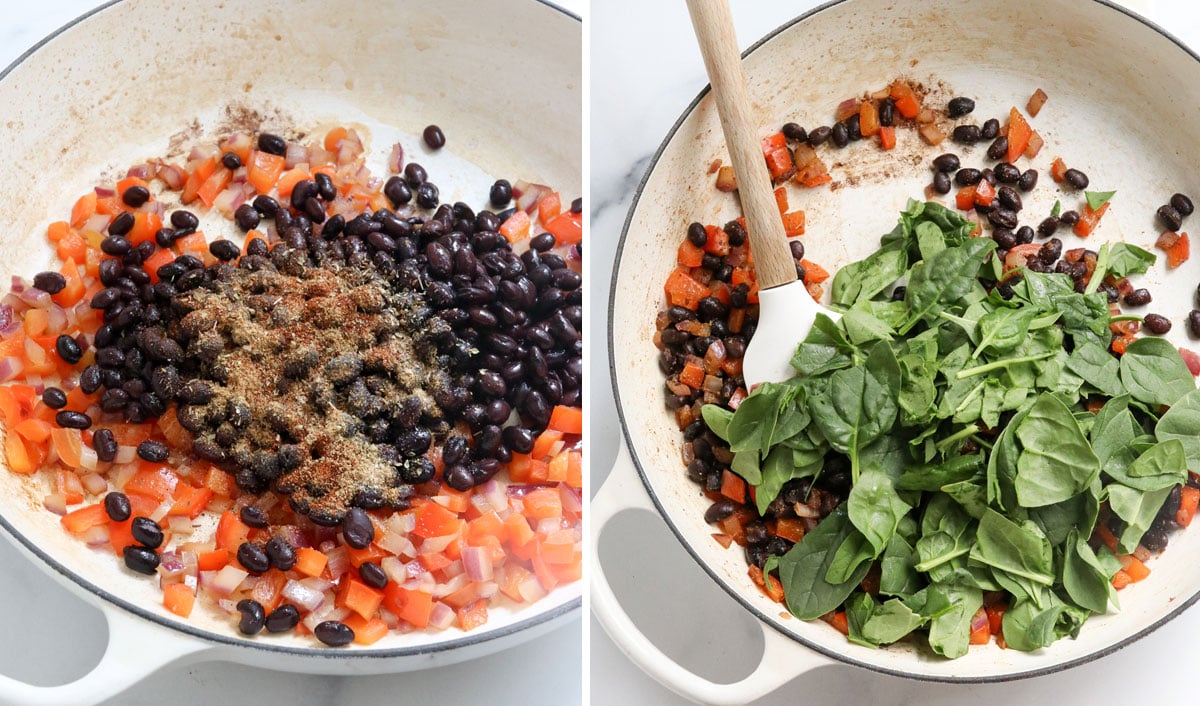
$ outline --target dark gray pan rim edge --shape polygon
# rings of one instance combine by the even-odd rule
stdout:
[[[955,678],[946,676],[918,674],[864,662],[815,643],[804,637],[788,633],[774,623],[773,619],[758,609],[740,592],[727,583],[703,560],[685,537],[683,532],[670,520],[662,503],[655,493],[640,459],[626,420],[618,384],[616,351],[613,344],[613,318],[616,286],[621,272],[622,256],[633,218],[650,177],[666,149],[684,122],[711,89],[707,85],[686,108],[671,128],[651,160],[636,190],[625,221],[618,244],[614,269],[610,284],[608,312],[608,346],[611,382],[621,429],[638,475],[660,516],[683,547],[711,578],[746,610],[783,635],[820,654],[842,663],[893,676],[920,681],[962,684],[995,683],[1048,675],[1084,664],[1117,651],[1154,631],[1200,600],[1200,587],[1186,600],[1178,601],[1168,614],[1135,634],[1083,656],[1060,664],[1003,675]],[[1168,40],[1198,63],[1200,56],[1160,26],[1108,0],[1090,0],[1145,25]],[[798,23],[850,0],[831,0],[778,27],[756,42],[742,54],[743,59]]]
[[[0,525],[29,551],[54,570],[90,593],[130,613],[174,631],[183,633],[207,642],[270,653],[361,662],[422,655],[433,655],[501,639],[581,610],[582,596],[551,609],[542,611],[502,628],[428,645],[380,649],[365,648],[361,649],[299,648],[272,644],[260,640],[240,639],[192,627],[154,613],[113,594],[83,578],[53,558],[11,524],[6,517],[0,514]],[[0,73],[0,81],[4,80],[15,68],[48,43],[78,24],[125,0],[111,0],[67,23],[47,36],[21,55]],[[549,0],[534,0],[580,23],[581,17],[560,7]]]

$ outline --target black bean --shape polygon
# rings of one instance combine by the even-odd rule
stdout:
[[[498,207],[502,207],[508,204],[512,198],[512,188],[510,182],[504,179],[498,179],[492,186],[489,193],[489,199],[491,204]]]
[[[399,467],[399,476],[406,483],[414,485],[418,485],[430,481],[434,476],[436,471],[430,460],[423,458],[410,458],[404,460]]]
[[[306,199],[303,205],[303,211],[315,225],[325,222],[326,214],[324,208],[319,200],[314,196]]]
[[[783,125],[781,130],[787,139],[797,142],[804,142],[807,138],[807,134],[804,128],[794,122],[788,122]]]
[[[863,138],[861,130],[861,118],[859,113],[855,113],[844,121],[847,131],[848,136],[851,141],[857,141]]]
[[[1015,229],[1018,224],[1018,217],[1015,211],[1005,208],[997,208],[988,213],[988,220],[993,226],[1011,229]]]
[[[81,429],[88,429],[92,424],[92,419],[86,414],[75,411],[60,411],[55,414],[56,421],[59,426],[64,428]]]
[[[505,445],[510,449],[518,453],[528,453],[532,450],[535,439],[535,435],[531,430],[518,426],[508,426],[503,429],[502,436]]]
[[[1171,198],[1169,203],[1181,216],[1186,217],[1190,215],[1194,212],[1194,205],[1190,198],[1181,193],[1175,193]]]
[[[932,163],[936,172],[955,172],[959,170],[961,166],[959,157],[953,153],[945,153],[935,158]]]
[[[104,503],[105,512],[112,521],[119,522],[123,522],[131,517],[131,504],[127,495],[119,491],[112,491],[105,496]]]
[[[101,241],[101,250],[106,254],[116,257],[121,257],[130,252],[132,246],[126,238],[120,235],[110,235]]]
[[[1009,145],[1007,137],[1003,136],[997,136],[989,146],[986,153],[989,159],[996,160],[1002,159],[1007,153]]]
[[[82,349],[77,341],[69,335],[64,334],[60,334],[55,341],[55,345],[56,351],[61,359],[65,362],[72,365],[79,362],[82,357],[83,353]]]
[[[1010,163],[1006,162],[1000,162],[993,167],[992,171],[996,181],[1006,184],[1018,183],[1021,177],[1021,173],[1019,169]]]
[[[354,631],[348,626],[340,621],[331,620],[319,623],[313,630],[313,634],[322,642],[329,646],[338,647],[346,645],[353,641],[355,637]]]
[[[1014,211],[1020,211],[1023,205],[1022,200],[1016,190],[1007,185],[1002,185],[997,191],[997,196],[1001,206]]]
[[[243,543],[238,547],[237,554],[237,559],[239,563],[244,569],[253,574],[261,574],[267,571],[271,568],[271,562],[262,545],[248,541]]]
[[[934,173],[932,181],[932,187],[935,192],[941,194],[948,194],[951,190],[952,187],[950,177],[944,172],[939,171]]]
[[[1189,331],[1194,338],[1200,338],[1200,310],[1194,309],[1189,312],[1187,318],[1187,322]]]
[[[848,144],[850,140],[848,128],[844,122],[836,122],[831,130],[831,137],[834,144],[838,147],[844,147]]]
[[[41,396],[43,403],[52,409],[61,409],[67,405],[67,395],[62,389],[52,386],[47,386],[44,390]]]
[[[218,239],[209,244],[209,250],[211,254],[219,260],[226,262],[236,259],[240,253],[240,249],[236,244],[229,240],[225,239]]]
[[[274,536],[266,543],[265,551],[272,566],[282,571],[287,571],[294,567],[297,559],[295,549],[287,540],[280,536]]]
[[[1012,229],[1005,227],[996,227],[992,233],[992,239],[996,242],[999,249],[1004,250],[1009,250],[1018,245],[1016,235]]]
[[[807,135],[807,141],[810,146],[815,147],[821,145],[830,138],[832,131],[828,126],[820,126],[809,131]]]
[[[280,633],[290,631],[299,623],[300,619],[299,611],[294,605],[288,604],[283,604],[270,613],[266,619],[265,626],[268,632],[275,633]]]
[[[145,204],[150,198],[150,191],[144,186],[136,185],[128,188],[122,193],[121,198],[124,203],[132,208],[138,208]]]
[[[542,233],[533,237],[530,241],[530,248],[538,252],[546,252],[553,248],[555,243],[555,239],[553,235],[549,233]]]
[[[161,442],[148,439],[140,443],[137,448],[137,455],[144,460],[154,463],[159,463],[167,460],[169,456],[170,451],[168,446]]]
[[[386,587],[389,580],[387,575],[378,563],[367,561],[359,565],[359,574],[364,584],[376,589],[382,589]]]
[[[1068,210],[1059,214],[1058,218],[1061,224],[1069,227],[1074,225],[1078,221],[1079,217],[1078,212],[1074,210]]]
[[[1178,231],[1182,224],[1182,216],[1178,210],[1169,204],[1165,204],[1157,210],[1157,215],[1159,220],[1167,230],[1174,231]]]
[[[803,242],[794,238],[789,240],[789,248],[793,258],[799,260],[804,258],[805,252],[805,248]]]
[[[36,274],[33,279],[33,286],[38,289],[53,295],[61,291],[66,285],[66,280],[64,276],[57,272],[51,272],[47,271]]]
[[[955,175],[955,183],[962,187],[977,185],[982,178],[981,171],[973,168],[961,168]]]
[[[707,242],[708,237],[706,228],[701,224],[697,222],[693,222],[688,226],[686,234],[689,242],[697,247],[703,247]]]
[[[952,133],[952,139],[956,142],[963,144],[970,145],[977,143],[982,137],[981,129],[975,125],[960,125],[955,127]]]
[[[255,635],[262,630],[266,622],[265,608],[256,600],[247,598],[239,601],[236,605],[236,609],[241,615],[238,627],[240,632],[246,635]]]
[[[336,188],[331,177],[323,172],[317,172],[314,176],[314,181],[317,187],[317,195],[321,198],[328,202],[332,201],[336,198],[337,194]]]
[[[241,521],[248,526],[253,528],[262,529],[267,527],[269,523],[267,515],[262,509],[252,505],[249,505],[242,508],[239,514]]]
[[[992,118],[984,122],[981,128],[981,137],[984,139],[992,139],[997,137],[1000,125],[998,119]]]
[[[1146,329],[1151,333],[1155,335],[1164,335],[1169,332],[1172,326],[1171,321],[1167,318],[1161,315],[1154,313],[1144,316],[1144,324]]]
[[[415,188],[422,184],[428,179],[428,175],[423,166],[415,162],[410,162],[405,168],[404,173],[406,181],[410,187]]]
[[[115,217],[109,224],[107,230],[110,236],[124,236],[130,231],[135,223],[135,218],[132,213],[123,211]]]
[[[86,367],[80,376],[80,388],[86,394],[91,394],[98,390],[102,383],[102,371],[100,366],[94,364]]]
[[[1067,185],[1076,190],[1085,189],[1089,184],[1089,179],[1082,171],[1075,169],[1067,169],[1063,176],[1064,181]]]
[[[1152,296],[1148,289],[1144,288],[1140,288],[1132,291],[1125,295],[1124,299],[1124,303],[1129,306],[1144,306],[1152,301]]]
[[[953,118],[961,117],[971,113],[975,108],[975,103],[972,99],[965,97],[955,97],[948,102],[947,111],[948,117]]]
[[[374,539],[375,530],[369,516],[362,508],[352,507],[347,510],[342,523],[342,532],[346,544],[355,549],[366,549]]]
[[[416,200],[418,205],[427,209],[432,209],[438,206],[439,200],[439,191],[436,185],[431,182],[424,182],[417,187],[416,192]]]
[[[286,141],[281,137],[277,135],[269,133],[262,133],[258,136],[257,145],[260,150],[276,156],[282,156],[286,155],[287,145]]]
[[[1062,241],[1057,238],[1052,238],[1043,244],[1038,254],[1038,258],[1047,265],[1050,265],[1057,261],[1061,255],[1063,247]]]
[[[123,557],[126,567],[133,571],[147,575],[155,575],[160,561],[159,555],[152,549],[136,545],[128,545],[123,550]]]
[[[711,505],[706,512],[704,517],[706,522],[711,524],[722,520],[730,516],[737,508],[737,504],[726,498],[722,498]]]
[[[1038,180],[1038,172],[1033,169],[1028,169],[1019,176],[1018,185],[1021,191],[1028,192],[1035,188]]]
[[[146,517],[137,517],[133,519],[131,527],[131,534],[134,540],[151,549],[156,549],[162,544],[164,537],[162,530],[158,523],[151,519]]]
[[[234,219],[239,228],[244,232],[254,229],[260,224],[261,217],[259,213],[251,204],[243,203],[235,210]]]
[[[436,150],[441,148],[445,145],[446,139],[444,134],[440,127],[436,125],[429,125],[423,131],[423,140],[430,148]]]
[[[744,244],[748,237],[746,230],[742,224],[735,219],[726,223],[722,228],[729,237],[730,246],[740,246]]]
[[[1016,236],[1018,244],[1027,244],[1033,241],[1034,237],[1034,230],[1028,226],[1022,226],[1016,229]]]
[[[895,121],[895,108],[894,101],[889,97],[883,99],[878,106],[878,117],[880,126],[887,127],[893,126]]]

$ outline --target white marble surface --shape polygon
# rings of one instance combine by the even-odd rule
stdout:
[[[273,672],[225,662],[207,663],[185,668],[167,668],[106,703],[111,705],[174,704],[181,706],[246,703],[274,706],[392,703],[402,694],[404,703],[470,704],[474,703],[552,706],[581,703],[583,621],[575,620],[550,633],[501,654],[443,668],[399,675],[343,678]],[[43,685],[64,684],[88,672],[102,654],[106,633],[101,615],[61,587],[5,542],[0,542],[0,598],[11,610],[4,622],[4,639],[0,641],[0,673]],[[102,3],[98,0],[46,0],[36,3],[3,0],[0,24],[0,68],[6,67],[43,37]],[[557,4],[581,14],[584,0],[556,0]]]
[[[607,0],[593,4],[591,15],[591,207],[590,280],[594,291],[588,335],[593,343],[605,340],[607,289],[615,248],[634,192],[662,138],[706,82],[683,2],[647,2],[643,0]],[[824,667],[760,701],[764,704],[974,704],[978,706],[1022,704],[1170,703],[1192,686],[1200,627],[1200,608],[1193,608],[1154,634],[1112,656],[1055,676],[996,685],[956,686],[909,681],[848,667]],[[615,590],[637,624],[668,654],[710,679],[729,682],[742,678],[757,664],[762,642],[752,619],[699,569],[658,518],[632,513],[629,521],[617,521],[600,549]],[[593,618],[590,633],[591,700],[595,704],[685,704],[646,676],[620,652]],[[615,456],[619,433],[608,370],[607,352],[594,345],[591,354],[591,477],[593,490],[605,479]],[[732,2],[742,48],[786,21],[818,4],[809,0],[789,2]],[[1189,0],[1131,0],[1125,4],[1150,17],[1195,47],[1200,47],[1200,13]]]

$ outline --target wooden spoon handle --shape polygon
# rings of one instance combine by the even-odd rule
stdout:
[[[690,16],[710,81],[738,186],[738,191],[747,226],[759,286],[765,289],[796,281],[796,270],[774,195],[758,135],[759,126],[753,118],[732,20],[727,0],[686,0]]]

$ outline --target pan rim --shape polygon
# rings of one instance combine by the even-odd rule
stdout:
[[[338,650],[321,647],[297,647],[271,644],[229,636],[184,624],[135,604],[91,582],[53,558],[0,514],[0,526],[25,549],[59,574],[86,591],[122,610],[175,632],[179,632],[209,643],[266,653],[342,660],[371,661],[439,654],[504,639],[510,636],[557,620],[582,609],[582,594],[550,609],[543,609],[500,628],[418,646]],[[34,44],[0,72],[0,83],[19,66],[50,42],[69,30],[96,15],[127,0],[109,0],[69,21]],[[551,0],[534,1],[582,24],[581,16],[562,7]]]
[[[911,672],[857,659],[837,650],[825,647],[804,636],[785,630],[710,567],[667,514],[665,507],[656,494],[641,461],[626,419],[620,390],[614,334],[614,318],[617,287],[621,272],[624,250],[634,217],[651,176],[678,131],[712,88],[706,84],[675,121],[650,160],[633,196],[615,252],[615,263],[610,280],[607,329],[610,379],[620,428],[636,472],[659,516],[685,550],[708,576],[744,609],[773,630],[802,646],[837,662],[892,676],[918,681],[957,684],[977,684],[1000,683],[1048,675],[1083,665],[1118,651],[1155,631],[1200,600],[1200,586],[1187,600],[1176,601],[1166,614],[1137,632],[1082,656],[1048,666],[1001,674],[960,677]],[[1200,55],[1158,24],[1110,0],[1089,0],[1095,5],[1105,7],[1145,26],[1173,44],[1200,65]],[[749,46],[740,56],[743,60],[782,33],[816,15],[855,0],[829,0],[780,25]]]

